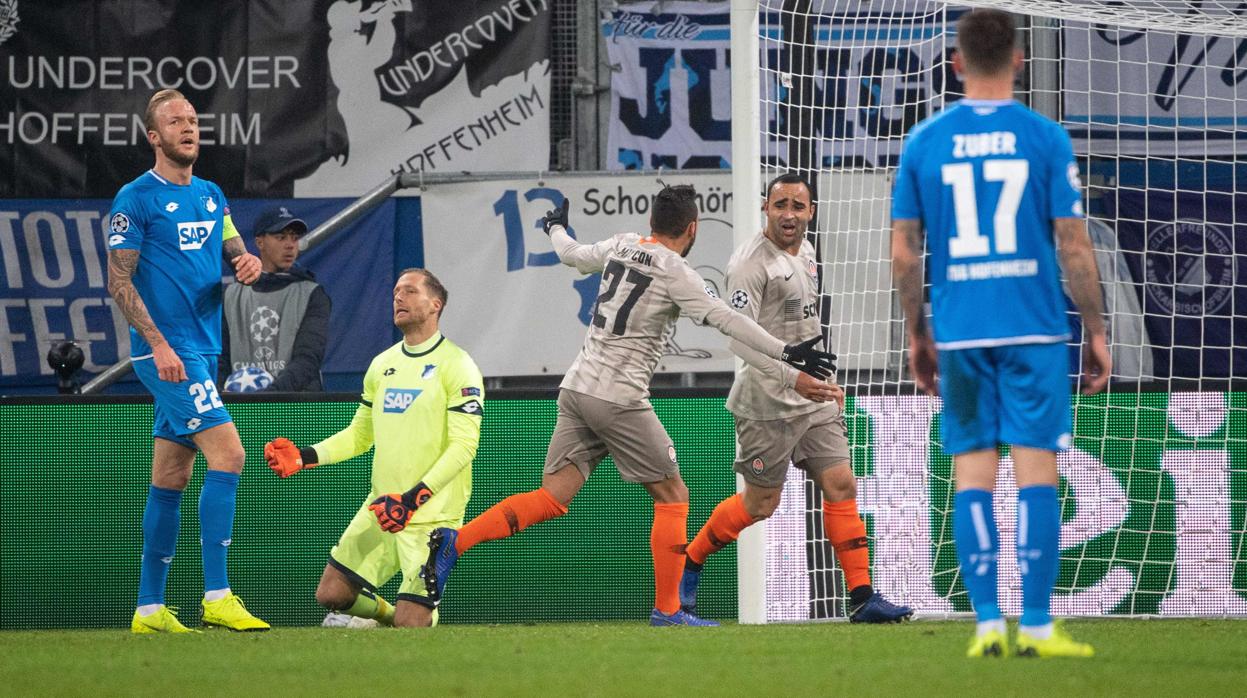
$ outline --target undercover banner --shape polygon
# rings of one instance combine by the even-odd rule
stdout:
[[[181,90],[197,108],[201,123],[201,155],[195,174],[216,181],[231,197],[356,196],[397,172],[540,169],[548,165],[549,9],[547,0],[468,0],[451,4],[429,0],[320,0],[304,3],[235,0],[210,3],[149,0],[43,2],[0,0],[0,198],[106,198],[153,162],[141,116],[152,92],[165,86]]]

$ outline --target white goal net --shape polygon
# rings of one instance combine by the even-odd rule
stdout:
[[[1075,444],[1059,457],[1062,506],[1062,559],[1053,611],[1059,615],[1247,615],[1247,318],[1247,2],[1003,0],[968,4],[999,7],[1016,13],[1027,57],[1016,88],[1019,101],[1065,125],[1074,140],[1109,318],[1114,375],[1107,394],[1075,400]],[[890,276],[890,190],[903,137],[915,123],[959,99],[961,84],[950,65],[957,20],[967,7],[915,0],[762,0],[757,9],[757,94],[761,143],[734,142],[735,167],[761,162],[761,182],[788,170],[805,174],[814,182],[818,210],[812,233],[821,259],[822,317],[851,400],[848,416],[859,503],[871,536],[873,585],[894,602],[913,605],[921,615],[943,617],[971,611],[958,574],[951,533],[951,461],[939,445],[940,402],[917,393],[905,368],[904,335]],[[741,621],[770,622],[843,617],[846,591],[823,532],[819,492],[793,468],[778,513],[741,540]],[[996,503],[1000,533],[1002,606],[1008,614],[1020,611],[1020,580],[1012,557],[1016,491],[1007,454],[1003,454]],[[733,74],[733,99],[751,98],[749,76]],[[1077,349],[1071,344],[1071,379],[1077,376]],[[1071,311],[1071,327],[1078,342],[1077,316]]]

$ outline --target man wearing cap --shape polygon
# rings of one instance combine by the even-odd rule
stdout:
[[[220,384],[229,389],[228,375],[247,367],[263,368],[273,378],[265,389],[276,391],[318,391],[323,389],[320,371],[327,339],[331,300],[310,271],[295,265],[298,254],[298,239],[308,231],[308,226],[284,205],[264,211],[256,221],[254,234],[263,272],[259,280],[251,286],[232,284],[225,289]]]

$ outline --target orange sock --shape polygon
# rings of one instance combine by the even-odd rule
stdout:
[[[687,529],[688,503],[659,503],[655,502],[650,541],[654,568],[655,590],[655,608],[665,614],[672,614],[680,610],[679,587],[684,567],[684,555],[687,544]]]
[[[568,509],[542,488],[532,491],[510,496],[490,507],[460,529],[456,543],[456,549],[461,554],[479,543],[509,537],[534,524],[567,514]]]
[[[711,516],[688,547],[687,557],[697,564],[703,564],[709,555],[737,539],[741,531],[755,522],[745,509],[741,495],[737,494],[724,500],[717,505]]]
[[[851,499],[838,502],[823,502],[823,510],[826,535],[831,542],[838,561],[844,573],[849,590],[871,584],[869,550],[865,524],[858,512],[856,501]]]

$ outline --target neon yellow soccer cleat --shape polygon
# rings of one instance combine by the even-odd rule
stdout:
[[[1006,634],[997,631],[993,631],[982,635],[977,635],[971,642],[966,654],[967,658],[1002,658],[1008,656],[1008,646]]]
[[[245,607],[242,600],[236,595],[231,592],[226,596],[218,601],[203,601],[203,625],[208,626],[215,626],[237,631],[268,631],[271,626],[264,621],[253,616]]]
[[[1052,635],[1046,639],[1035,638],[1023,632],[1019,632],[1017,640],[1017,656],[1022,657],[1050,658],[1057,657],[1089,658],[1094,656],[1094,650],[1091,645],[1073,640],[1058,622],[1055,626]]]
[[[176,633],[193,633],[198,631],[187,628],[177,619],[175,612],[168,607],[163,606],[156,613],[146,616],[140,616],[136,609],[131,624],[131,632],[137,634]]]

